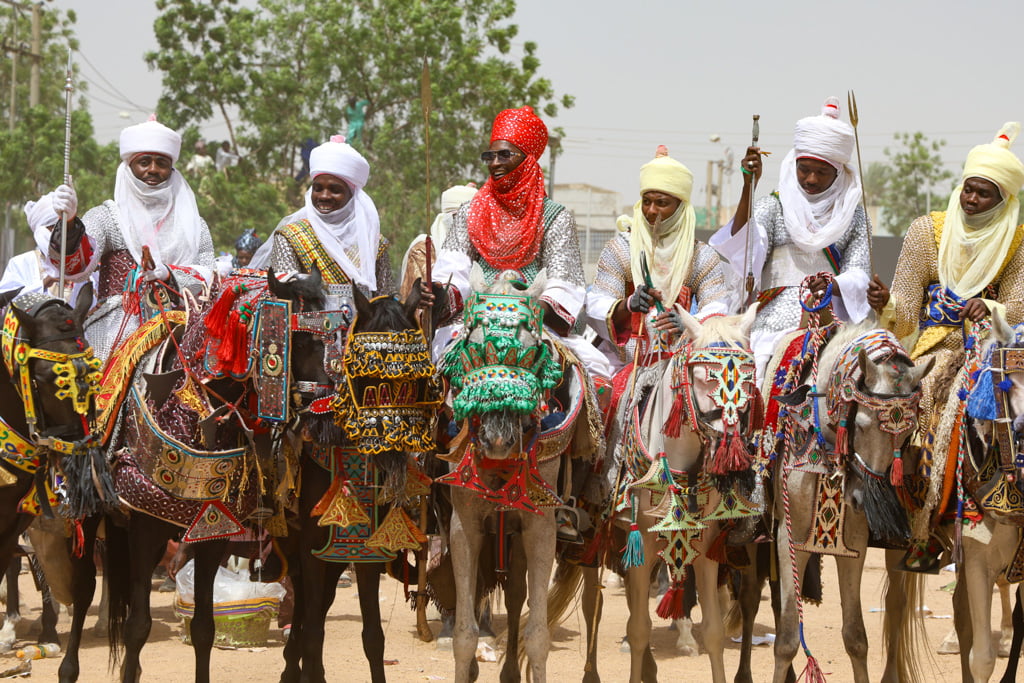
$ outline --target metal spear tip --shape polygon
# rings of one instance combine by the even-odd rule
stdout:
[[[753,114],[753,119],[754,121],[758,121],[760,119],[760,115],[758,114]]]

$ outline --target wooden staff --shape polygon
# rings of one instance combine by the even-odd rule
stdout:
[[[858,172],[861,180],[862,192],[862,205],[864,212],[868,230],[869,265],[870,273],[874,274],[873,261],[873,232],[870,220],[868,220],[868,212],[866,200],[866,190],[864,186],[864,177],[861,154],[859,144],[858,124],[859,120],[855,95],[851,89],[848,93],[848,105],[850,122],[854,130],[857,156]]]
[[[421,76],[421,103],[424,120],[426,200],[426,216],[428,221],[432,212],[432,202],[430,180],[430,132],[429,118],[432,106],[432,98],[428,59],[424,55]],[[417,581],[416,606],[417,634],[423,642],[431,642],[435,637],[427,622],[426,615],[427,600],[425,591],[429,541],[429,536],[428,541],[417,553]],[[428,286],[432,288],[432,258],[433,247],[431,237],[427,234],[425,242],[425,279]],[[426,311],[421,314],[421,322],[425,335],[428,353],[431,347],[433,333],[432,326],[432,311]],[[427,495],[421,495],[420,503],[419,528],[426,537],[428,508]]]
[[[70,187],[72,181],[70,173],[71,118],[72,96],[73,89],[72,54],[69,48],[66,72],[65,93],[65,134],[63,182]],[[63,300],[65,296],[66,263],[67,251],[67,235],[69,216],[65,211],[61,218],[60,258],[59,267],[58,297]]]
[[[754,276],[752,270],[753,265],[751,256],[752,234],[753,230],[752,221],[754,209],[754,199],[757,181],[756,176],[752,174],[749,193],[747,222],[746,224],[747,230],[745,243],[744,262],[746,301],[745,307],[752,303],[754,294]],[[757,147],[759,138],[759,114],[753,114],[751,147]]]

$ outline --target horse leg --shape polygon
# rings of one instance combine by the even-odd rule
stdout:
[[[1016,680],[1022,645],[1024,638],[1024,606],[1021,594],[1022,586],[1018,584],[1015,604],[1012,615],[1013,629],[1013,638],[1010,650],[1006,669],[1000,683],[1014,683]]]
[[[674,622],[678,632],[676,650],[679,655],[690,657],[699,656],[699,648],[693,635],[692,608],[697,605],[697,596],[695,575],[692,564],[685,569],[686,575],[683,591],[684,591],[683,604],[684,616]]]
[[[529,620],[524,629],[524,644],[528,659],[533,683],[546,683],[546,662],[550,646],[550,632],[547,601],[548,589],[556,551],[556,525],[554,511],[548,508],[542,515],[524,514],[522,538],[526,557],[527,571]],[[552,475],[548,480],[555,480]]]
[[[360,609],[363,626],[361,635],[364,654],[370,666],[372,683],[383,683],[386,679],[384,662],[385,638],[381,622],[380,613],[379,590],[382,566],[378,563],[354,563]],[[339,576],[334,576],[334,586],[337,582]],[[331,595],[330,601],[333,602],[333,591],[329,591]]]
[[[902,571],[897,569],[904,550],[886,550],[887,579],[884,591],[883,638],[883,648],[886,662],[880,683],[898,683],[921,680],[922,674],[917,659],[918,652],[928,646],[921,610],[924,591],[924,578],[922,574]]]
[[[657,667],[650,649],[650,638],[652,626],[649,605],[649,591],[652,568],[658,560],[655,534],[645,534],[643,538],[644,565],[629,568],[626,574],[626,593],[629,616],[627,623],[627,638],[630,648],[630,683],[648,683],[657,680]]]
[[[1001,573],[997,584],[999,589],[1001,610],[1000,633],[1000,637],[998,643],[998,657],[1003,658],[1008,657],[1011,646],[1013,637],[1013,615],[1012,617],[1013,606],[1010,599],[1010,587]]]
[[[59,606],[54,597],[36,557],[32,555],[28,559],[34,577],[40,588],[42,602],[41,619],[41,632],[37,642],[60,644],[56,627],[58,622]]]
[[[970,661],[970,653],[973,641],[973,626],[968,601],[967,584],[963,577],[964,569],[961,565],[957,572],[957,578],[952,600],[953,604],[954,625],[959,645],[962,681],[968,682],[972,680]]]
[[[583,584],[581,600],[582,609],[586,625],[587,649],[584,671],[583,683],[600,683],[600,678],[597,666],[597,644],[599,624],[603,608],[603,586],[600,580],[598,567],[583,567],[582,571],[583,575]]]
[[[857,558],[836,557],[839,580],[840,595],[843,618],[843,638],[846,651],[850,658],[856,683],[865,683],[869,682],[867,663],[868,642],[864,622],[860,596],[862,576],[867,544],[866,532],[867,528],[865,519],[863,525],[864,535],[863,540],[854,537],[854,525],[846,523],[846,536],[851,548],[860,552]],[[855,517],[851,509],[849,517]]]
[[[455,683],[468,683],[475,681],[479,669],[475,657],[479,632],[476,616],[475,603],[477,572],[483,536],[481,524],[485,511],[472,492],[456,489],[452,491],[453,505],[450,534],[450,545],[456,590],[455,630],[453,636],[453,654],[455,662]]]
[[[7,631],[9,626],[13,636],[14,625],[21,620],[19,580],[22,564],[22,558],[17,553],[17,536],[12,546],[11,551],[12,555],[5,572],[7,600],[6,611],[6,618],[3,631]]]
[[[763,582],[759,569],[762,560],[767,560],[765,551],[771,551],[767,544],[747,544],[746,549],[749,560],[748,565],[741,572],[738,605],[742,618],[742,636],[739,665],[733,683],[753,683],[751,665],[753,632],[760,601]]]
[[[132,515],[129,522],[130,547],[128,590],[128,612],[124,627],[124,637],[125,653],[122,665],[122,680],[126,683],[135,683],[141,676],[140,653],[151,631],[150,597],[153,571],[164,554],[167,540],[178,530],[169,524],[148,515],[140,513]]]
[[[522,534],[514,534],[511,539],[511,562],[504,591],[507,620],[507,647],[499,679],[500,683],[519,683],[521,677],[519,657],[520,629],[523,605],[526,599],[527,589],[527,563]],[[535,618],[531,613],[530,622]]]
[[[197,683],[208,683],[210,676],[210,658],[215,636],[215,625],[213,615],[213,589],[220,562],[226,545],[226,541],[208,541],[194,544],[194,612],[190,627],[190,633],[195,659],[195,679]]]
[[[71,585],[73,598],[72,617],[67,646],[64,656],[58,671],[58,675],[60,683],[72,683],[77,680],[80,672],[79,657],[79,650],[87,612],[94,596],[96,581],[96,567],[92,551],[101,517],[95,516],[83,520],[82,527],[84,541],[81,555],[70,554],[72,573]]]
[[[297,633],[294,625],[288,641],[295,640],[301,653],[301,680],[305,682],[318,683],[325,681],[325,671],[323,663],[323,652],[326,614],[333,600],[338,580],[346,565],[342,563],[325,562],[315,557],[307,550],[301,557],[301,580],[303,591],[301,629]],[[304,527],[316,527],[316,519],[308,519],[303,522]],[[303,543],[303,548],[319,547],[311,543]],[[297,592],[296,597],[296,614],[300,612]],[[364,597],[361,590],[359,597],[362,608]],[[317,535],[318,527],[309,530],[313,535]]]
[[[705,647],[711,666],[713,683],[725,683],[726,679],[724,665],[724,630],[723,617],[718,597],[718,585],[719,563],[707,558],[706,554],[702,554],[695,560],[694,565],[698,598],[702,615],[702,633]],[[707,529],[703,533],[708,536],[712,529]]]
[[[964,581],[972,626],[973,638],[969,651],[969,667],[975,683],[983,683],[988,681],[994,669],[995,659],[995,650],[991,635],[992,592],[994,581],[989,565],[988,557],[995,539],[985,546],[968,538],[964,538],[963,567],[958,574],[958,581]],[[961,651],[964,652],[964,644],[961,640]]]
[[[798,577],[798,582],[802,586],[804,571],[809,558],[807,553],[795,552],[795,566],[789,554],[790,539],[785,524],[780,524],[777,533],[777,551],[779,571],[779,612],[776,620],[777,628],[777,635],[774,648],[775,666],[773,680],[777,683],[784,683],[792,673],[792,663],[800,647],[799,618],[797,600],[801,598],[796,592],[794,576]]]
[[[293,609],[291,629],[287,637],[283,653],[285,661],[285,666],[280,678],[280,683],[299,683],[301,676],[301,653],[303,616],[305,608],[305,593],[302,578],[300,555],[293,553],[289,553],[289,574],[293,590]]]

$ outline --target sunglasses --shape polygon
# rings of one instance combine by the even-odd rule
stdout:
[[[510,150],[500,150],[496,151],[486,151],[481,153],[480,157],[483,162],[488,164],[492,162],[496,159],[503,163],[511,161],[516,156],[522,155],[521,153]]]

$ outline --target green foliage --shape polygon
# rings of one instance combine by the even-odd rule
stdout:
[[[944,140],[929,141],[922,132],[895,134],[894,139],[900,145],[893,149],[886,147],[885,152],[889,162],[884,171],[876,169],[874,178],[870,178],[874,184],[880,179],[885,182],[880,196],[869,195],[869,199],[879,200],[884,209],[881,228],[886,232],[895,235],[903,235],[912,221],[928,211],[940,211],[945,209],[950,189],[947,185],[954,174],[943,167],[940,151],[946,144]]]
[[[254,172],[246,181],[286,188],[299,168],[301,142],[309,137],[319,142],[345,130],[345,109],[351,99],[368,101],[360,149],[372,165],[368,191],[380,210],[383,232],[396,246],[396,259],[413,236],[428,229],[441,191],[452,184],[485,179],[485,169],[475,160],[486,146],[492,118],[503,108],[530,105],[548,119],[573,103],[571,96],[557,96],[550,81],[540,75],[536,43],[525,42],[518,57],[512,53],[518,27],[511,23],[515,3],[492,0],[261,0],[257,11],[238,10],[236,0],[160,0],[157,34],[161,52],[146,56],[150,64],[163,72],[165,95],[160,104],[160,116],[180,126],[198,124],[215,112],[237,111],[237,121],[229,122]],[[426,132],[420,92],[424,57],[428,60],[432,106],[429,116],[430,185],[427,189]],[[250,219],[261,225],[274,224],[281,214],[258,216],[253,212],[270,208],[271,201],[249,208]],[[209,195],[218,207],[229,198]]]
[[[40,17],[42,56],[40,68],[39,105],[29,108],[30,61],[26,57],[18,60],[15,90],[15,127],[11,131],[9,97],[5,99],[0,120],[0,149],[5,163],[0,164],[0,199],[12,206],[12,226],[16,226],[16,245],[18,251],[30,248],[31,242],[20,207],[51,190],[63,181],[65,129],[65,89],[68,46],[77,47],[72,31],[74,12],[64,14],[45,5]],[[83,211],[111,196],[115,169],[119,161],[116,145],[99,146],[95,141],[91,115],[86,111],[84,97],[73,103],[70,169]],[[22,12],[12,24],[9,7],[0,5],[0,18],[6,19],[8,28],[16,31],[19,42],[29,43],[31,34],[29,12]],[[10,55],[6,54],[0,62],[0,92],[9,93],[11,84]],[[80,94],[85,83],[73,77],[75,92]]]
[[[278,219],[290,211],[285,190],[280,185],[261,180],[253,180],[257,174],[244,159],[239,165],[220,172],[212,170],[198,177],[190,177],[189,181],[195,192],[200,215],[206,220],[210,228],[215,248],[233,254],[235,242],[245,229],[253,228],[262,239],[266,239],[277,223]]]

